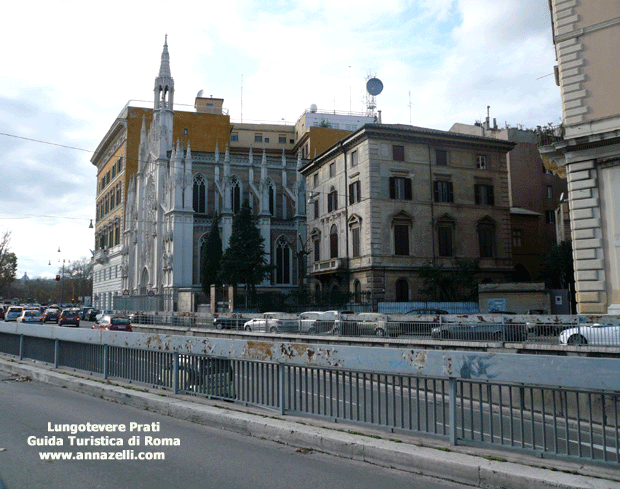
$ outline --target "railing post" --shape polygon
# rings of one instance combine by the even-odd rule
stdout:
[[[59,339],[57,338],[55,339],[54,354],[54,368],[58,368],[59,364]]]
[[[278,362],[279,388],[279,398],[280,414],[283,415],[285,414],[285,368],[284,364]]]
[[[105,343],[103,350],[103,375],[104,379],[108,379],[109,371],[109,345]]]
[[[173,380],[172,378],[173,384],[173,393],[178,395],[179,391],[179,353],[174,351],[173,356]]]
[[[456,424],[457,416],[457,378],[449,378],[449,407],[448,405],[449,413],[449,430],[450,446],[456,446],[457,442],[457,428]]]

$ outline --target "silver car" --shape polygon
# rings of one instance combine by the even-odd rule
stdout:
[[[584,324],[577,327],[566,329],[561,332],[559,336],[559,340],[560,344],[577,345],[591,345],[620,346],[620,325],[616,324],[605,324],[595,323],[593,324]]]

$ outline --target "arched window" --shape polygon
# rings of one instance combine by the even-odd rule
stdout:
[[[193,185],[193,208],[195,212],[204,214],[206,211],[206,187],[205,180],[202,174],[198,173],[194,176]]]
[[[396,302],[405,302],[409,301],[409,287],[408,283],[405,279],[401,278],[396,281],[395,288],[395,298]]]
[[[232,210],[235,215],[238,212],[241,206],[241,184],[238,178],[233,177],[232,181],[231,190],[231,200]]]
[[[361,223],[362,221],[360,217],[356,215],[354,215],[349,218],[348,224],[349,223],[351,247],[351,257],[359,257],[361,254],[360,242],[361,232]]]
[[[276,191],[274,186],[270,184],[268,187],[268,206],[269,212],[273,218],[274,216],[275,218],[276,208]]]
[[[275,245],[276,263],[276,275],[275,280],[276,284],[291,284],[291,259],[292,253],[288,242],[285,237],[282,236],[277,240]]]
[[[337,258],[338,256],[338,230],[336,225],[333,225],[330,230],[330,237],[329,235],[330,243],[330,258]]]

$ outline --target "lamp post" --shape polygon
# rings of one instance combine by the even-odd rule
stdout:
[[[60,279],[60,288],[59,305],[61,309],[62,307],[63,291],[64,283],[65,267],[65,263],[70,263],[70,260],[63,258],[59,258],[58,262],[60,263],[62,259],[62,265]],[[61,250],[59,246],[58,251],[58,253],[61,253]]]

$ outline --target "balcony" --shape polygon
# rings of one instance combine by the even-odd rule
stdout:
[[[97,250],[96,250],[93,257],[96,263],[101,264],[105,264],[108,260],[108,250],[106,249],[99,249]]]
[[[341,258],[334,258],[328,260],[316,262],[312,263],[311,274],[320,274],[329,273],[346,270],[346,260]]]

